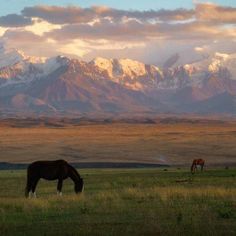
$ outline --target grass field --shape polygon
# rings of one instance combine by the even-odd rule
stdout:
[[[85,182],[85,192],[79,195],[73,194],[73,183],[69,180],[65,181],[62,197],[56,195],[56,182],[40,181],[37,189],[38,199],[24,199],[25,171],[0,171],[0,236],[17,235],[57,235],[61,236],[88,235],[96,236],[117,235],[215,235],[236,235],[236,169],[209,169],[202,173],[196,173],[193,177],[187,169],[172,169],[84,169],[79,171]]]
[[[29,162],[42,159],[65,159],[71,162],[136,162],[155,163],[173,165],[181,165],[190,166],[193,158],[204,158],[208,166],[216,164],[224,166],[232,164],[236,164],[236,125],[233,123],[227,123],[188,124],[181,123],[179,124],[111,124],[91,125],[56,127],[19,127],[0,126],[0,162],[4,161],[9,162]]]

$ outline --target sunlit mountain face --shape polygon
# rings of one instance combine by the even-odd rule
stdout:
[[[36,114],[45,115],[97,114],[109,113],[116,114],[128,113],[179,114],[236,114],[236,12],[236,7],[219,5],[212,3],[197,3],[191,8],[161,9],[146,10],[140,9],[134,10],[120,9],[104,6],[82,7],[77,5],[71,6],[51,6],[47,5],[25,6],[19,13],[0,15],[0,108],[1,114]]]

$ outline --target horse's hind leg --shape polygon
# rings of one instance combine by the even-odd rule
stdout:
[[[58,180],[57,188],[57,192],[61,197],[62,195],[62,190],[63,180],[61,179]]]
[[[204,164],[202,165],[201,166],[201,173],[203,170]]]

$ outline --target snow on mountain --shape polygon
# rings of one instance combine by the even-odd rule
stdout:
[[[122,69],[124,75],[126,75],[132,78],[143,76],[143,75],[147,74],[147,73],[146,69],[145,64],[141,63],[142,62],[135,61],[128,59],[122,59],[118,61]]]
[[[16,60],[14,61],[15,63],[11,65],[6,66],[2,68],[0,68],[0,88],[12,86],[29,86],[31,82],[37,79],[41,79],[45,78],[53,72],[63,66],[65,66],[69,63],[69,59],[63,56],[59,56],[51,58],[45,59],[47,58],[39,58],[23,56],[22,55],[21,60]]]
[[[0,44],[0,79],[15,79],[19,82],[25,80],[29,80],[29,77],[42,77],[47,75],[51,73],[60,67],[67,64],[69,61],[69,59],[63,56],[59,56],[51,58],[26,56],[22,51],[15,49],[10,48],[10,49],[5,48],[3,44]]]
[[[162,76],[162,71],[157,67],[153,65],[147,65],[141,62],[129,59],[107,59],[99,57],[91,61],[90,64],[95,66],[101,71],[107,73],[108,77],[113,81],[133,90],[144,90],[149,87],[151,87],[157,84],[157,80],[160,80]]]
[[[102,70],[104,70],[108,72],[109,76],[114,77],[118,76],[121,77],[126,77],[135,78],[143,76],[149,73],[145,64],[138,61],[133,60],[129,59],[119,59],[121,60],[113,59],[107,59],[99,57],[90,62]],[[159,71],[158,67],[152,65],[151,70],[152,68],[152,73],[159,72]]]
[[[220,54],[221,58],[221,67],[227,68],[231,75],[231,79],[236,80],[236,54]],[[219,56],[219,52],[217,55]]]
[[[92,64],[96,66],[103,71],[107,71],[108,75],[111,77],[113,77],[113,60],[108,59],[100,57],[98,57],[96,58],[90,62]]]
[[[214,55],[210,56],[207,58],[196,62],[191,64],[187,64],[183,66],[191,73],[194,72],[209,72],[214,73],[219,71],[221,67],[222,68],[226,68],[230,71],[232,75],[232,79],[236,79],[236,72],[235,68],[236,62],[236,54],[225,54],[216,52]]]
[[[58,57],[49,58],[45,59],[44,62],[39,63],[35,63],[35,67],[42,70],[42,76],[44,76],[48,75],[62,66],[64,66],[68,64],[70,60],[66,57],[62,56],[56,56]]]
[[[0,44],[0,68],[7,67],[7,66],[11,66],[23,60],[24,60],[24,55],[21,51],[14,49],[6,49],[3,44]]]
[[[102,71],[107,73],[110,79],[130,89],[145,91],[147,90],[170,89],[174,90],[183,88],[189,86],[200,88],[204,86],[210,74],[220,77],[228,77],[231,79],[236,79],[236,54],[225,54],[216,52],[214,55],[200,59],[195,62],[174,67],[167,67],[167,65],[172,65],[180,57],[177,53],[165,63],[165,67],[161,69],[153,65],[146,65],[140,62],[128,59],[114,59],[96,58],[90,63],[98,67]]]

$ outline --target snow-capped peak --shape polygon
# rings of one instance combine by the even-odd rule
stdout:
[[[226,67],[228,68],[233,61],[235,65],[236,59],[236,54],[229,54],[216,52],[209,57],[190,64],[185,64],[184,67],[187,70],[199,72],[199,71],[212,72],[216,72],[218,71],[220,67]]]
[[[22,52],[15,49],[10,48],[10,49],[5,48],[3,44],[0,44],[0,68],[6,67],[7,66],[11,66],[23,60],[24,60],[24,54]]]
[[[134,60],[128,59],[121,59],[119,60],[119,64],[120,64],[124,74],[127,75],[132,78],[133,77],[142,76],[147,73],[146,72],[145,64]]]
[[[108,71],[107,72],[110,77],[113,77],[113,62],[112,60],[100,57],[98,57],[91,61],[92,65],[93,64],[102,70]]]
[[[12,48],[6,48],[4,44],[2,43],[0,43],[0,69],[5,67],[9,67],[18,64],[18,66],[22,67],[23,68],[28,66],[26,65],[30,63],[33,64],[43,64],[48,59],[45,57],[39,57],[24,55],[26,54],[22,51],[18,49]]]
[[[47,75],[56,70],[60,67],[63,66],[67,65],[69,63],[69,59],[66,57],[60,55],[55,57],[50,58],[46,58],[45,60],[40,63],[37,63],[35,66],[40,69],[41,69],[44,75]]]
[[[222,53],[216,52],[215,54],[215,58],[219,59],[220,60],[227,60],[228,57],[229,59],[229,54]]]
[[[119,77],[127,77],[131,78],[140,77],[150,73],[152,74],[156,72],[159,72],[159,68],[155,66],[150,66],[150,71],[147,71],[147,68],[145,64],[141,62],[135,60],[127,59],[108,59],[100,57],[96,58],[89,63],[91,63],[98,67],[99,69],[103,71],[107,71],[108,75],[112,78]]]

